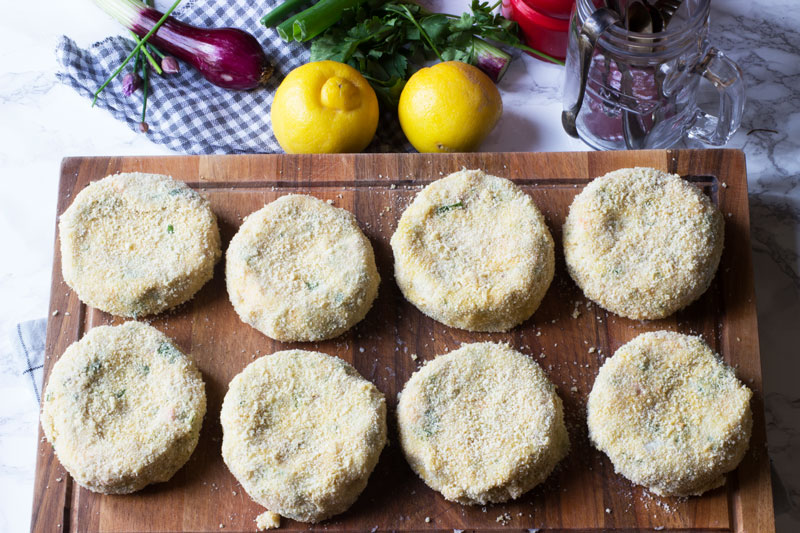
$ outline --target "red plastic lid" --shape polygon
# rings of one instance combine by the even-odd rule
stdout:
[[[545,15],[531,8],[528,2],[537,2],[541,0],[502,0],[502,13],[506,18],[516,21],[519,25],[527,45],[560,60],[565,59],[568,39],[569,18],[557,18]],[[552,3],[557,3],[557,0],[548,0]]]
[[[532,10],[536,11],[540,14],[549,17],[564,19],[568,19],[575,4],[575,0],[524,0],[524,3],[528,5]]]

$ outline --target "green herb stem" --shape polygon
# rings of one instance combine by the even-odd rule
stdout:
[[[149,70],[146,64],[142,65],[143,74],[142,76],[143,102],[141,118],[141,123],[146,123],[145,119],[147,106],[148,92],[148,87],[149,83],[148,78],[148,74]]]
[[[267,27],[275,27],[282,21],[292,12],[298,9],[302,6],[308,3],[309,0],[285,0],[284,2],[273,9],[262,18],[260,22]]]
[[[276,27],[276,29],[279,35],[284,41],[289,42],[294,41],[293,31],[293,27],[294,23],[299,17],[304,12],[301,12],[292,16],[281,23]]]
[[[156,32],[167,19],[174,10],[180,4],[181,0],[176,0],[171,6],[156,23],[150,31],[144,36],[142,38],[122,63],[102,85],[94,94],[92,106],[94,106],[99,95],[112,80],[117,76],[144,45],[150,37],[150,36]],[[94,1],[100,5],[108,0],[96,0]],[[109,4],[113,4],[111,1]]]
[[[506,42],[502,43],[530,53],[544,59],[561,66],[565,66],[564,62],[545,53],[525,45],[521,43],[515,43]]]
[[[136,59],[135,57],[133,71],[135,74],[138,73],[141,65],[141,52],[137,52]]]
[[[444,205],[440,206],[435,209],[435,213],[438,215],[442,214],[454,209],[463,208],[464,206],[462,200],[452,204]]]
[[[426,41],[441,62],[443,60],[441,54],[433,42],[428,34],[421,26],[405,4],[403,4],[402,8],[405,13],[406,18],[414,24],[414,25],[419,31],[421,35]]]
[[[303,42],[312,39],[340,20],[343,12],[348,9],[357,7],[366,0],[320,0],[316,4],[286,20],[277,26],[277,30],[282,39],[288,42],[293,40]]]
[[[143,46],[140,50],[146,57],[150,64],[159,75],[163,75],[163,72],[160,66],[153,56],[148,51],[149,46]],[[131,34],[137,44],[141,41],[136,34],[131,31]]]
[[[146,48],[150,50],[153,53],[157,55],[162,59],[163,59],[167,56],[163,53],[156,47],[148,43],[147,42],[146,47]]]

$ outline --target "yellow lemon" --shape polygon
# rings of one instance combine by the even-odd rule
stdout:
[[[332,61],[310,62],[291,71],[276,90],[271,109],[271,117],[274,133],[281,147],[288,153],[336,153],[361,151],[369,144],[375,133],[378,121],[378,102],[374,91],[362,75],[355,69],[345,64]]]
[[[411,144],[420,152],[451,152],[474,151],[494,128],[502,113],[502,101],[498,90],[490,78],[474,66],[459,61],[449,61],[419,70],[408,81],[400,97],[398,113],[402,129]]]

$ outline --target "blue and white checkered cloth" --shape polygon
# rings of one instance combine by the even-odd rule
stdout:
[[[303,44],[283,42],[274,29],[265,28],[258,20],[281,0],[252,1],[248,0],[194,0],[180,5],[173,14],[179,20],[201,27],[236,27],[249,32],[260,41],[275,70],[265,87],[251,91],[235,91],[219,88],[206,81],[197,70],[182,62],[179,73],[160,76],[151,71],[147,107],[148,139],[179,152],[191,154],[278,153],[282,151],[272,131],[270,116],[271,104],[275,90],[288,72],[310,60],[309,47]],[[134,41],[121,37],[110,37],[83,50],[65,35],[57,43],[56,54],[60,66],[57,77],[89,100],[104,81],[122,62],[134,47]],[[143,96],[141,89],[129,97],[122,94],[122,77],[129,69],[124,71],[101,93],[96,105],[107,110],[117,119],[124,122],[134,131],[139,131]],[[377,135],[367,150],[373,152],[407,152],[413,150],[402,133],[394,110],[382,113]]]
[[[28,381],[37,401],[37,405],[41,403],[41,395],[43,375],[47,319],[40,319],[23,322],[16,325],[11,333],[11,345],[15,359],[14,363],[18,369],[19,375],[24,381]]]

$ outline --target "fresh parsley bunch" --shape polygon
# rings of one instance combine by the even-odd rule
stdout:
[[[288,19],[278,26],[281,35],[288,40],[313,40],[311,47],[311,61],[328,59],[346,63],[360,71],[371,84],[384,104],[395,107],[407,79],[427,61],[435,59],[442,61],[456,60],[472,64],[484,71],[495,83],[501,79],[511,60],[510,55],[487,41],[489,40],[524,50],[559,64],[564,64],[549,56],[524,45],[517,35],[517,24],[494,12],[501,2],[491,4],[477,0],[472,0],[471,11],[460,16],[441,13],[432,13],[410,0],[320,0],[314,6]],[[324,25],[315,13],[325,13],[327,29],[319,29]],[[275,22],[271,12],[261,22]]]

